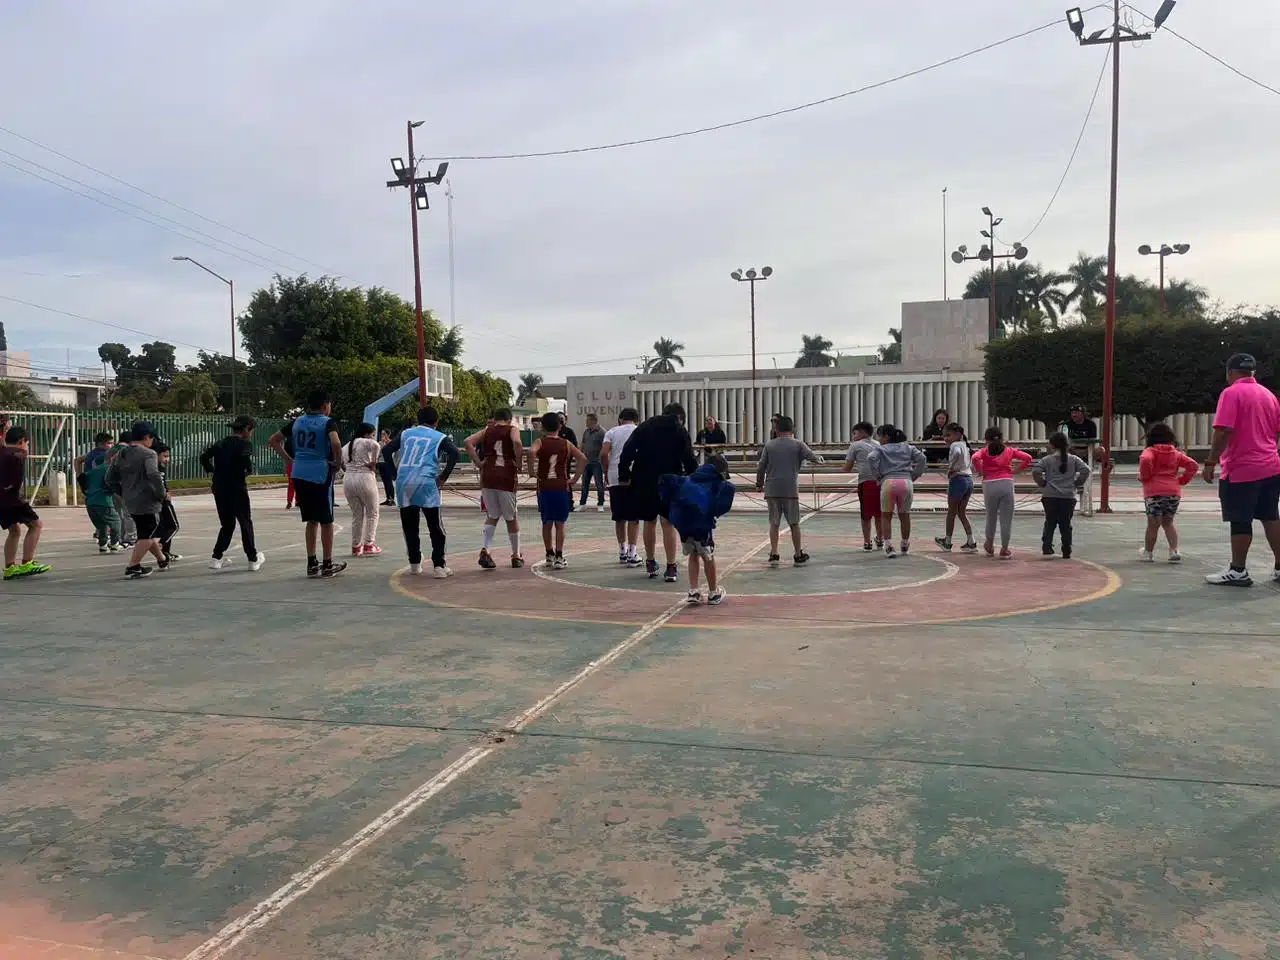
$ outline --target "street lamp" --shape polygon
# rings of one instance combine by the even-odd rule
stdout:
[[[1117,219],[1120,79],[1121,75],[1121,49],[1123,43],[1149,40],[1153,33],[1141,33],[1121,23],[1120,0],[1113,0],[1113,21],[1109,36],[1105,28],[1086,35],[1083,13],[1079,7],[1066,11],[1068,27],[1082,46],[1110,44],[1112,63],[1112,116],[1107,298],[1104,343],[1102,449],[1105,457],[1111,449],[1112,425],[1114,414],[1114,365],[1116,301],[1117,249],[1116,241]],[[1100,513],[1110,513],[1109,496],[1110,470],[1104,465],[1100,487]],[[1176,6],[1176,0],[1164,0],[1153,21],[1155,31],[1162,27]]]
[[[194,259],[187,256],[172,256],[171,260],[189,262],[212,276],[228,285],[230,297],[231,343],[231,352],[232,364],[231,373],[232,411],[234,415],[238,408],[238,395],[236,369],[237,365],[237,335],[234,304],[234,284],[232,280],[224,277]]]
[[[421,273],[419,246],[418,212],[428,210],[429,206],[426,184],[437,185],[443,181],[448,168],[448,162],[440,162],[434,175],[418,176],[418,162],[414,149],[414,129],[421,126],[424,121],[408,121],[406,126],[409,158],[408,164],[401,158],[391,158],[390,162],[396,179],[385,182],[388,188],[408,188],[410,196],[411,228],[414,270],[416,333],[417,338],[420,406],[427,406],[427,386],[425,340],[423,317]]]
[[[1150,245],[1143,244],[1138,249],[1139,254],[1144,256],[1159,255],[1159,277],[1160,305],[1162,314],[1167,313],[1165,298],[1165,260],[1168,256],[1177,255],[1186,255],[1190,249],[1190,244],[1176,244],[1172,245],[1164,244],[1157,249],[1153,249]]]
[[[752,395],[751,419],[752,433],[758,433],[759,413],[757,406],[757,372],[755,314],[755,286],[757,282],[767,280],[773,275],[773,267],[765,266],[758,271],[753,267],[744,271],[740,268],[729,274],[734,281],[750,283],[750,315]]]
[[[983,206],[982,213],[988,217],[989,229],[981,231],[981,235],[990,242],[981,247],[977,254],[969,255],[966,246],[960,246],[951,256],[953,262],[960,264],[974,260],[991,263],[991,276],[989,300],[988,341],[994,343],[997,333],[996,279],[995,260],[1024,260],[1030,251],[1020,242],[1014,243],[1011,253],[999,254],[994,253],[995,230],[1004,220],[994,215],[990,207]]]

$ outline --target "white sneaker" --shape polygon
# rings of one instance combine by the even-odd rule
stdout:
[[[1220,573],[1209,575],[1205,578],[1207,583],[1213,585],[1239,586],[1244,587],[1252,586],[1253,582],[1247,570],[1237,571],[1229,568]]]
[[[1182,555],[1177,550],[1170,550],[1168,556],[1168,563],[1175,564],[1181,563],[1182,559]]]
[[[231,565],[231,559],[223,557],[222,559],[214,558],[210,560],[209,566],[211,570],[219,571]]]
[[[727,594],[723,587],[718,587],[710,593],[707,600],[707,605],[718,605],[722,603]]]
[[[596,509],[596,512],[603,512],[605,508],[604,507],[603,505],[598,504],[595,509]]]
[[[553,559],[552,568],[558,570],[563,570],[568,568],[567,560],[562,556],[558,556]]]
[[[409,572],[411,575],[420,576],[423,572],[422,564],[420,563],[409,564]]]
[[[256,572],[262,568],[266,558],[265,552],[259,550],[255,560],[249,563],[249,570]]]
[[[690,605],[699,605],[702,601],[702,596],[699,590],[690,590],[687,595],[686,602]]]
[[[1272,578],[1274,582],[1280,583],[1280,568],[1278,568],[1273,570]]]
[[[1139,561],[1142,562],[1149,563],[1154,562],[1153,552],[1142,547],[1139,552]]]
[[[884,549],[886,557],[891,558],[895,558],[897,555],[895,550],[892,544],[886,542]]]
[[[433,567],[433,571],[432,576],[436,579],[442,580],[448,578],[449,574],[449,569],[446,567]]]

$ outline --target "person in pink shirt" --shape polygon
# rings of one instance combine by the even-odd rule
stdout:
[[[1170,563],[1181,563],[1178,534],[1174,521],[1180,505],[1182,487],[1191,481],[1200,470],[1200,465],[1192,458],[1178,449],[1176,435],[1168,424],[1161,422],[1151,425],[1147,435],[1146,446],[1139,460],[1139,475],[1142,485],[1147,523],[1144,545],[1140,552],[1140,561],[1153,562],[1153,554],[1160,529],[1164,530],[1169,549],[1168,558]]]
[[[1000,555],[1001,560],[1013,559],[1010,544],[1015,501],[1013,475],[1027,468],[1033,461],[1033,457],[1024,451],[1005,445],[1002,432],[998,427],[989,427],[984,434],[986,446],[972,455],[973,469],[981,476],[986,516],[986,534],[984,549],[988,556],[994,556],[994,541],[998,522],[1002,543]]]
[[[1277,439],[1280,435],[1280,403],[1270,389],[1258,383],[1255,377],[1256,359],[1249,354],[1236,354],[1229,359],[1227,366],[1228,385],[1220,397],[1215,415],[1213,441],[1203,472],[1206,482],[1214,482],[1216,468],[1221,464],[1222,476],[1218,486],[1223,520],[1231,525],[1231,563],[1227,570],[1205,578],[1212,585],[1251,586],[1252,580],[1247,569],[1247,558],[1252,542],[1253,520],[1260,521],[1275,558],[1272,579],[1280,583],[1280,452],[1277,448]]]

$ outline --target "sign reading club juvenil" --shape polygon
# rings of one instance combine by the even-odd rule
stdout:
[[[600,426],[606,430],[617,424],[620,411],[629,406],[634,406],[631,379],[625,376],[599,376],[595,377],[571,377],[566,381],[567,405],[567,416],[569,424],[580,437],[585,426],[586,414],[595,414],[598,418]]]

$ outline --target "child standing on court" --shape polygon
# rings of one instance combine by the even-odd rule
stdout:
[[[912,503],[914,481],[920,478],[927,468],[927,459],[924,453],[907,442],[905,433],[890,423],[878,427],[877,438],[880,443],[871,456],[870,468],[880,484],[882,528],[886,556],[893,559],[896,555],[892,541],[892,525],[894,512],[898,515],[901,537],[901,554],[908,554],[910,549],[911,519],[910,511]]]
[[[763,491],[769,511],[769,533],[770,545],[769,566],[776,568],[779,564],[778,543],[781,522],[784,517],[788,523],[794,550],[793,561],[795,566],[803,566],[811,558],[803,551],[800,523],[798,477],[803,462],[819,464],[824,462],[822,457],[816,454],[804,443],[794,437],[794,421],[789,416],[778,416],[775,422],[776,437],[768,441],[763,448],[757,469],[756,490]]]
[[[1033,479],[1042,490],[1042,503],[1045,515],[1042,539],[1042,554],[1048,558],[1054,555],[1054,533],[1057,529],[1061,535],[1062,558],[1071,559],[1073,545],[1072,520],[1077,496],[1091,472],[1087,464],[1079,457],[1069,452],[1069,439],[1063,432],[1057,432],[1049,438],[1050,453],[1033,466]]]
[[[166,570],[171,562],[181,561],[183,557],[173,551],[173,542],[180,529],[180,523],[167,484],[167,470],[171,460],[171,448],[161,440],[157,440],[152,446],[157,455],[157,463],[165,493],[156,534],[160,554],[157,558],[159,570]]]
[[[984,434],[986,446],[972,455],[973,466],[983,478],[984,505],[986,513],[984,550],[988,556],[995,556],[994,541],[998,523],[1001,536],[1001,560],[1011,560],[1013,555],[1009,547],[1015,502],[1014,474],[1026,468],[1035,459],[1025,452],[1005,445],[1002,432],[998,427],[989,427]]]
[[[104,432],[95,436],[95,448],[77,462],[84,492],[86,510],[97,535],[99,553],[118,552],[122,549],[121,517],[116,509],[114,500],[105,483],[107,468],[107,452],[113,445],[112,435]]]
[[[870,467],[870,458],[877,445],[873,438],[876,429],[870,422],[862,421],[855,425],[852,432],[852,441],[847,452],[843,469],[847,473],[857,470],[857,490],[861,523],[864,540],[863,550],[868,552],[883,547],[884,542],[881,530],[880,487]],[[873,523],[875,530],[874,547],[872,539]]]
[[[38,515],[22,497],[25,480],[25,468],[29,447],[29,438],[26,429],[20,426],[10,426],[3,437],[4,443],[0,448],[0,528],[8,531],[4,546],[4,568],[3,577],[5,581],[47,573],[52,568],[35,560],[35,555],[42,531],[42,522]],[[21,563],[17,561],[20,540],[22,548]],[[22,527],[26,527],[25,537],[22,536]]]
[[[543,436],[536,440],[530,452],[531,474],[537,479],[537,499],[542,522],[547,567],[558,570],[567,568],[568,564],[564,557],[565,526],[572,503],[573,477],[581,474],[587,462],[585,455],[573,444],[560,435],[562,427],[559,413],[549,412],[542,417]],[[569,469],[570,460],[574,461],[576,468],[572,473]]]
[[[1181,488],[1190,482],[1200,470],[1200,464],[1177,448],[1177,439],[1170,425],[1162,422],[1151,425],[1147,437],[1147,445],[1139,460],[1139,476],[1142,483],[1147,525],[1144,544],[1139,557],[1144,562],[1153,562],[1153,555],[1159,531],[1164,530],[1169,549],[1168,558],[1169,563],[1179,563],[1181,559],[1178,533],[1174,522],[1180,505]]]
[[[352,515],[352,556],[376,556],[383,552],[375,541],[380,515],[380,503],[375,472],[378,468],[383,447],[374,437],[376,429],[373,424],[363,423],[357,428],[355,435],[342,450],[345,469],[343,483],[344,494]]]
[[[967,506],[973,491],[972,460],[968,445],[968,440],[962,425],[951,421],[943,428],[943,438],[948,444],[948,510],[945,523],[945,533],[943,537],[935,538],[935,542],[946,551],[952,551],[955,524],[958,520],[966,535],[966,539],[960,550],[964,552],[976,552],[977,545],[973,538],[972,526],[967,516]]]
[[[718,583],[714,551],[714,529],[718,518],[730,511],[736,490],[729,480],[729,464],[722,455],[713,455],[690,476],[663,475],[659,483],[659,499],[668,509],[668,517],[682,539],[684,554],[688,559],[690,589],[687,598],[688,603],[696,605],[703,601],[699,586],[700,567],[705,567],[708,591],[707,604],[719,605],[727,594]]]

